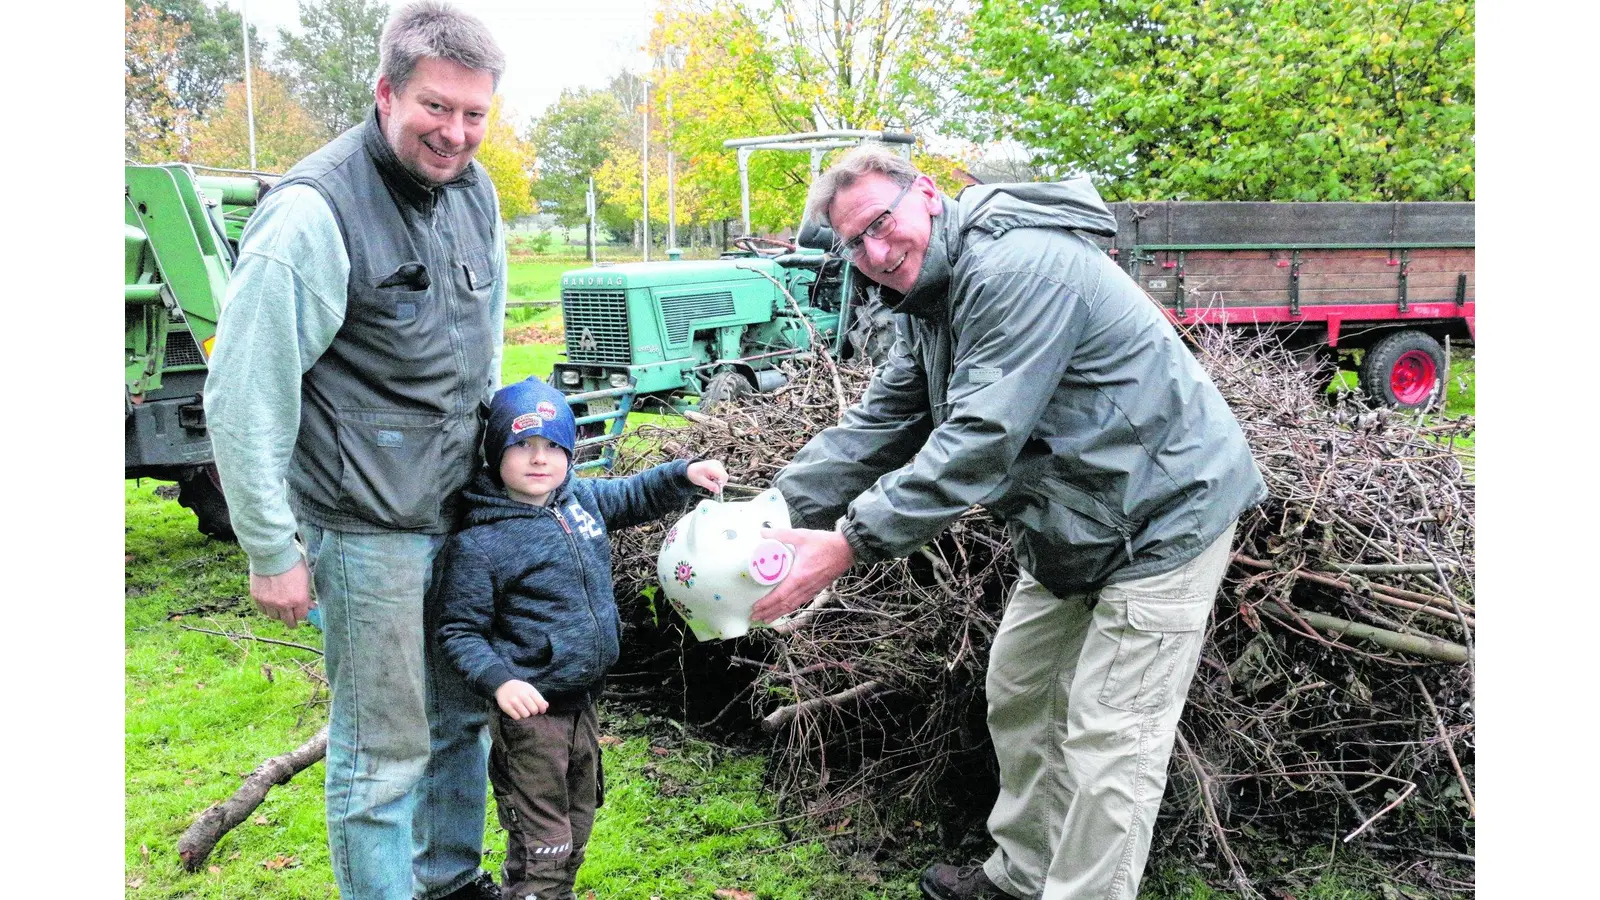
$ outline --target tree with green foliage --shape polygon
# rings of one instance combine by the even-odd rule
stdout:
[[[943,0],[769,0],[713,0],[664,5],[647,48],[658,64],[652,74],[651,118],[666,123],[662,137],[679,154],[678,191],[696,199],[695,215],[705,222],[741,216],[737,153],[721,146],[729,138],[841,128],[909,129],[936,121],[942,114],[954,70],[954,53],[964,21],[957,4]],[[759,152],[750,157],[751,226],[760,233],[796,226],[809,184],[809,155],[801,153]],[[639,195],[636,140],[635,161],[626,194]]]
[[[297,102],[281,79],[265,69],[255,68],[251,82],[255,127],[255,161],[258,170],[282,173],[324,143],[308,112]],[[226,87],[224,103],[194,129],[189,158],[197,164],[226,168],[249,169],[251,160],[244,81],[236,81]]]
[[[222,100],[226,85],[243,79],[244,57],[241,14],[220,2],[213,6],[202,0],[126,0],[125,4],[130,13],[139,9],[152,10],[184,29],[185,33],[174,49],[169,77],[175,105],[196,118],[204,117]],[[252,26],[250,30],[252,63],[262,63],[265,47]]]
[[[587,219],[586,195],[589,180],[607,159],[607,149],[627,128],[627,114],[616,96],[609,91],[584,88],[568,88],[530,127],[528,138],[538,157],[538,176],[533,186],[533,192],[562,225],[582,225]]]
[[[174,88],[178,45],[189,36],[188,27],[151,7],[125,5],[125,155],[128,159],[151,162],[180,159],[186,151],[185,140],[194,114],[183,105]]]
[[[1166,3],[1131,0],[983,0],[973,18],[970,58],[964,60],[963,92],[970,98],[968,133],[977,139],[1013,138],[1037,150],[1041,161],[1061,172],[1075,170],[1094,175],[1108,198],[1222,200],[1469,200],[1474,198],[1474,6],[1424,0],[1245,0]]]
[[[379,64],[379,39],[390,9],[386,4],[361,0],[303,0],[299,4],[300,35],[279,27],[278,34],[282,47],[278,60],[291,86],[321,130],[321,136],[330,139],[364,119],[373,104]]]

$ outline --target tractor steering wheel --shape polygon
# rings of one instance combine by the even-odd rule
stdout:
[[[796,244],[790,241],[753,235],[745,235],[732,240],[733,246],[743,251],[766,257],[795,252],[798,248]]]

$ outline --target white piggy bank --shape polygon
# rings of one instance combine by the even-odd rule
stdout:
[[[750,612],[755,603],[788,575],[793,561],[793,549],[777,540],[761,538],[762,528],[789,528],[791,521],[786,502],[778,491],[770,489],[747,501],[718,502],[707,498],[669,530],[658,557],[658,577],[664,594],[700,641],[742,636],[750,630]]]

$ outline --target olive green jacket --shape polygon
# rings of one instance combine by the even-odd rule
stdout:
[[[1116,222],[1087,178],[1054,184],[1005,184],[970,187],[936,216],[923,268],[906,297],[884,291],[896,313],[896,343],[859,404],[801,449],[776,482],[796,518],[809,527],[833,527],[835,520],[861,562],[905,556],[935,537],[954,519],[976,504],[1005,520],[1021,566],[1057,595],[1092,591],[1102,584],[1171,571],[1196,556],[1267,493],[1239,425],[1213,384],[1156,305],[1081,231],[1110,236]]]

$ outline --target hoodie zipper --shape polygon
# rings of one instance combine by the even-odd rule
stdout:
[[[598,617],[595,612],[587,575],[587,571],[581,551],[574,533],[557,507],[551,506],[549,509],[561,526],[567,538],[568,544],[577,562],[586,608],[590,615],[594,627],[592,633],[595,639],[592,648],[593,668],[597,674],[600,668],[600,658],[599,641],[600,627]]]

